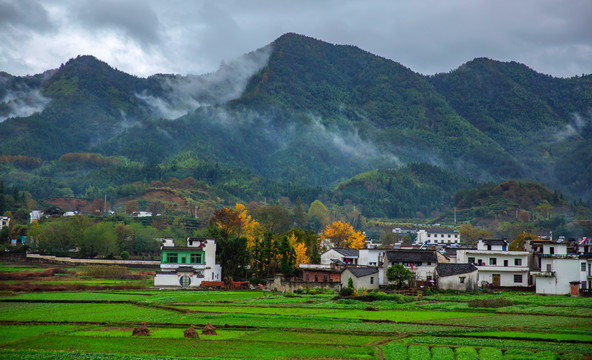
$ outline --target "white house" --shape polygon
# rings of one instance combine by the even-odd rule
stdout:
[[[481,249],[474,250],[460,249],[457,250],[457,263],[471,263],[477,265],[479,272],[479,284],[490,284],[494,286],[511,287],[525,287],[529,285],[529,276],[528,257],[529,253],[526,251],[514,251],[500,250],[504,248],[507,249],[502,243],[496,244],[498,245],[482,243]],[[488,248],[488,246],[492,246],[492,250],[482,250]]]
[[[546,242],[537,242],[535,255],[539,271],[532,271],[531,274],[535,279],[536,287],[536,293],[541,294],[570,294],[571,282],[579,282],[582,289],[588,289],[588,263],[586,259],[579,254],[568,254],[568,247],[566,242],[544,241]]]
[[[37,220],[38,221],[43,217],[44,213],[42,210],[32,210],[30,213],[30,223],[32,223]]]
[[[0,219],[0,230],[4,228],[4,227],[8,227],[10,223],[10,217],[5,216],[1,216]]]
[[[359,255],[359,249],[339,248],[333,248],[324,252],[321,256],[321,264],[329,265],[333,262],[341,262],[348,265],[358,265]]]
[[[504,251],[508,250],[508,244],[507,240],[503,239],[479,239],[477,245],[477,250],[500,251]]]
[[[478,268],[473,264],[443,263],[438,263],[436,269],[438,289],[445,290],[472,291],[477,289],[479,285],[478,278]]]
[[[172,239],[164,239],[161,249],[162,255],[160,271],[156,273],[154,281],[154,287],[199,287],[202,281],[221,281],[222,277],[220,264],[216,264],[216,243],[214,239],[196,238],[188,238],[186,247],[175,246]]]
[[[578,246],[578,252],[581,256],[581,258],[586,259],[587,263],[586,280],[586,286],[582,285],[581,289],[585,289],[590,293],[592,290],[592,238],[584,237],[579,241]]]
[[[352,280],[354,290],[355,289],[378,289],[379,285],[379,280],[378,276],[379,272],[378,268],[372,267],[347,267],[341,274],[341,278],[342,288],[347,287],[350,277]]]
[[[425,230],[418,230],[417,233],[416,244],[440,245],[460,244],[460,238],[459,234],[456,230],[452,229]]]
[[[415,274],[417,281],[426,281],[433,280],[434,276],[435,268],[438,262],[436,252],[431,250],[389,250],[384,252],[383,261],[383,266],[385,273],[389,267],[397,264],[401,264],[403,265]],[[386,284],[386,278],[385,280],[385,286]]]

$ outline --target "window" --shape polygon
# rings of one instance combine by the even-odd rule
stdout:
[[[497,263],[497,259],[495,258],[489,258],[489,265],[496,265]]]
[[[504,267],[508,267],[509,263],[509,261],[508,260],[504,260]]]
[[[547,272],[551,272],[552,270],[552,266],[551,264],[547,264],[546,266],[546,270]]]
[[[583,262],[581,264],[581,271],[584,272],[586,271],[586,264],[587,263]]]
[[[468,259],[468,263],[473,264],[475,263],[475,258],[473,257],[469,257]]]
[[[522,259],[515,259],[514,264],[516,266],[521,266],[522,264]]]
[[[478,265],[481,265],[479,266],[483,265],[483,260],[482,259],[478,259]]]
[[[448,238],[452,237],[450,236],[452,235],[448,234]]]
[[[432,276],[431,275],[427,275],[426,278],[427,282],[428,281],[432,280]]]
[[[491,245],[487,245],[487,250],[491,251],[490,250],[492,249]]]
[[[465,276],[460,276],[462,277],[459,277],[460,282],[462,285],[465,281]]]
[[[427,265],[430,266],[431,264],[431,262],[427,262]]]
[[[522,283],[522,275],[515,274],[514,277],[514,283]]]
[[[370,277],[370,284],[374,284],[374,277]]]
[[[327,274],[323,275],[323,281],[326,282],[327,282],[327,275],[325,275]]]
[[[310,274],[308,273],[306,273],[305,277],[305,281],[309,281]]]
[[[549,253],[552,255],[555,253],[554,248],[555,247],[550,247],[549,249]]]
[[[177,263],[178,261],[178,254],[176,253],[168,253],[167,256],[167,263]]]
[[[202,262],[202,254],[200,253],[191,253],[190,259],[190,263],[195,264],[201,264]]]

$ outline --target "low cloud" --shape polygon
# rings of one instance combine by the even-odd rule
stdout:
[[[22,83],[9,85],[10,79],[4,78],[0,78],[0,86],[4,88],[1,93],[0,106],[0,122],[2,122],[9,118],[26,117],[38,112],[42,112],[51,99],[48,98],[42,95],[39,88],[32,88]]]
[[[556,132],[553,136],[556,142],[560,142],[569,138],[575,137],[579,137],[581,133],[586,127],[590,122],[590,121],[582,116],[578,113],[574,113],[572,116],[572,120],[562,128]]]
[[[160,90],[151,92],[145,91],[135,96],[144,101],[152,110],[155,116],[172,120],[180,117],[202,106],[217,105],[239,97],[244,91],[249,79],[267,64],[272,48],[268,46],[242,56],[227,64],[222,64],[217,72],[200,76],[192,75],[187,76],[157,75],[150,79],[156,81]]]

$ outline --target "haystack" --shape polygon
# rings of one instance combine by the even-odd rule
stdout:
[[[201,334],[204,335],[217,335],[216,330],[216,328],[209,322],[208,322],[203,329]]]
[[[192,324],[189,328],[184,331],[184,337],[187,338],[199,338],[199,336],[193,325]]]
[[[143,323],[138,327],[134,328],[133,331],[132,336],[150,336],[150,330],[147,328],[145,323]]]

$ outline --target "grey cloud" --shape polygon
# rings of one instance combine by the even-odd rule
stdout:
[[[0,0],[0,29],[5,29],[5,32],[9,26],[18,27],[24,27],[38,32],[50,30],[53,26],[50,21],[48,14],[45,8],[37,1],[7,0]]]
[[[103,28],[121,31],[131,38],[137,40],[141,45],[156,44],[159,40],[159,33],[160,23],[158,17],[151,7],[146,2],[129,0],[121,1],[112,0],[106,1],[96,1],[90,0],[77,5],[77,14],[84,25],[99,29]]]

